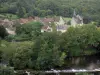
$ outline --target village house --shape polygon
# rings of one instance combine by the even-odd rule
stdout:
[[[49,25],[45,25],[41,28],[41,32],[52,32],[53,31],[51,27]]]
[[[45,25],[49,25],[50,26],[53,22],[54,24],[54,18],[41,18],[40,21],[42,23]]]
[[[4,25],[2,26],[12,28],[13,24],[14,25],[13,21],[11,21],[7,19],[2,20],[1,18],[0,23],[0,25]]]
[[[5,20],[0,19],[0,25],[2,25],[6,30],[8,34],[15,35],[15,30],[14,26],[16,22],[13,20],[3,19]]]
[[[35,20],[34,17],[30,17],[26,18],[23,18],[19,19],[19,23],[21,24],[25,24]]]
[[[62,17],[60,17],[58,22],[55,22],[56,26],[59,25],[64,25],[65,23],[65,22]]]
[[[6,28],[7,33],[11,35],[15,35],[16,34],[15,31],[8,28]]]
[[[58,32],[59,32],[59,31],[63,33],[67,31],[67,25],[59,25],[56,27]]]
[[[44,26],[41,28],[41,32],[52,32],[53,30],[51,26],[52,23],[54,23],[54,19],[53,18],[49,18],[45,17],[47,18],[36,18],[36,22],[37,21],[41,22]]]
[[[76,15],[75,9],[73,15],[71,22],[71,25],[75,27],[77,25],[81,25],[79,26],[83,25],[83,17],[79,16],[81,15]]]
[[[58,31],[59,33],[59,31],[63,33],[66,32],[68,27],[66,23],[61,16],[58,22],[55,22],[57,32]]]

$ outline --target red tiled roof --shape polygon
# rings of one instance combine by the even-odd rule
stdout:
[[[23,24],[33,21],[35,19],[32,17],[28,17],[30,18],[23,18],[19,19],[19,22]]]

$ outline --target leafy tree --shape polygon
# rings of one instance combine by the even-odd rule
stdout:
[[[99,37],[100,39],[100,34],[97,30],[96,26],[92,25],[82,25],[84,26],[74,27],[76,28],[73,27],[69,28],[67,32],[63,34],[65,35],[62,36],[64,40],[63,43],[64,43],[63,46],[64,44],[63,48],[64,48],[66,52],[68,51],[70,55],[73,55],[71,56],[76,55],[81,55],[85,54],[84,51],[88,49],[90,47],[96,45],[98,45],[99,40],[100,41]],[[67,51],[66,50],[67,48]]]
[[[32,67],[31,60],[30,61],[31,57],[31,54],[28,53],[32,53],[30,49],[31,49],[31,45],[34,43],[28,41],[24,42],[15,42],[17,43],[13,42],[2,41],[2,42],[0,49],[1,53],[2,51],[1,59],[2,57],[1,61],[6,63],[11,66],[13,66],[18,69],[27,68],[25,67],[30,68]],[[24,61],[26,62],[18,66],[17,62],[18,63],[24,62]]]
[[[5,38],[8,34],[5,28],[3,27],[5,26],[0,25],[0,38]]]
[[[26,16],[26,9],[25,8],[21,6],[20,2],[18,2],[17,7],[18,7],[17,14],[19,17],[24,17],[25,14]]]
[[[16,75],[14,73],[14,69],[10,68],[11,67],[6,67],[0,66],[0,75]]]
[[[2,59],[2,51],[0,49],[0,63]]]
[[[57,41],[59,38],[59,36],[57,34],[53,33],[44,33],[43,35],[38,38],[37,39],[34,45],[33,50],[33,57],[32,58],[35,65],[35,68],[38,69],[48,69],[52,68],[56,66],[62,66],[60,65],[64,64],[64,62],[65,54],[63,53],[59,50],[59,46],[57,46]]]
[[[40,35],[41,31],[42,24],[39,22],[30,22],[32,23],[25,24],[20,26],[20,25],[16,27],[16,31],[17,35],[23,38],[25,38],[30,39],[35,38]]]
[[[16,50],[14,54],[13,53],[12,62],[15,69],[19,69],[32,68],[33,65],[31,59],[32,53],[30,45],[31,47],[31,45],[26,43],[24,44],[20,44],[20,46],[16,48]]]
[[[19,15],[19,17],[24,17],[31,16],[35,15],[33,16],[47,16],[48,13],[49,16],[56,15],[67,17],[72,17],[73,9],[76,9],[77,12],[83,16],[85,16],[83,17],[89,21],[87,21],[85,20],[86,23],[92,20],[92,21],[96,21],[96,22],[100,23],[100,19],[99,16],[100,16],[99,14],[100,10],[99,6],[100,2],[99,0],[76,0],[78,1],[70,0],[56,0],[58,1],[54,0],[22,0],[24,1],[18,0],[2,0],[4,1],[0,1],[0,13],[10,13]]]
[[[28,68],[32,67],[31,57],[31,53],[30,49],[23,48],[19,48],[19,50],[18,48],[13,57],[13,61],[12,59],[14,67],[17,69],[21,69]]]

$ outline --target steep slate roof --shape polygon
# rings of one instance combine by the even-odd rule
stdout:
[[[74,26],[78,24],[83,24],[83,17],[79,16],[81,15],[76,15],[75,9],[73,15],[71,22],[71,25],[75,25]]]
[[[74,18],[77,23],[78,24],[82,23],[82,19],[83,20],[81,16],[79,15],[78,15],[75,17]]]

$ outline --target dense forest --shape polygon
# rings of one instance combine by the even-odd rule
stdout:
[[[98,22],[98,24],[100,19],[99,15],[100,17],[99,11],[100,13],[100,9],[99,7],[100,1],[98,0],[75,0],[77,1],[73,0],[22,0],[24,1],[18,0],[0,0],[0,13],[9,13],[18,15],[20,17],[35,16],[42,16],[40,17],[47,16],[55,16],[53,15],[68,17],[72,17],[74,8],[77,12],[78,13],[82,15],[82,17],[83,15],[85,19],[90,20],[94,20]]]

